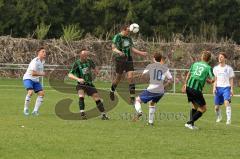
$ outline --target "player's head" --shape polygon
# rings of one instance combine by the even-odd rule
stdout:
[[[80,59],[84,61],[87,60],[89,53],[90,52],[86,49],[82,49],[79,53],[80,57]]]
[[[154,62],[161,62],[162,58],[162,55],[159,53],[154,53],[154,60],[153,58]]]
[[[207,62],[209,62],[211,59],[211,55],[210,51],[202,51],[202,53],[201,60]]]
[[[226,52],[219,52],[218,61],[220,63],[225,63],[227,58],[226,54],[224,53]]]
[[[46,57],[46,51],[44,47],[41,47],[37,49],[37,54],[38,58],[43,59],[47,58]]]
[[[129,26],[130,25],[125,25],[127,24],[123,25],[120,29],[122,35],[124,36],[128,36],[130,31]]]

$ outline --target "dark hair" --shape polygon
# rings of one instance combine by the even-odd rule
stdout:
[[[36,52],[37,52],[37,54],[42,50],[46,49],[43,47],[39,47]]]
[[[209,62],[211,58],[211,54],[210,51],[203,50],[205,51],[202,51],[203,60],[206,62]]]
[[[219,55],[223,55],[225,59],[226,58],[227,60],[227,56],[225,52],[219,52]]]
[[[123,31],[128,30],[126,29],[130,26],[127,24],[125,24],[121,26],[120,30]]]
[[[154,59],[158,62],[160,62],[163,57],[160,53],[154,53]]]

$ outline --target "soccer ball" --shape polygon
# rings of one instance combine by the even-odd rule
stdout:
[[[132,33],[137,33],[139,30],[139,25],[135,23],[134,23],[130,25],[130,31],[134,32]]]

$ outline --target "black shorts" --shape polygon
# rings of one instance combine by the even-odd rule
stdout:
[[[193,102],[191,103],[196,104],[200,107],[205,106],[206,104],[205,100],[201,91],[198,91],[194,89],[187,87],[186,90],[187,96],[188,98],[188,102]]]
[[[98,93],[97,90],[93,84],[82,84],[78,83],[78,86],[77,84],[76,89],[77,91],[82,90],[89,96],[91,96],[96,93]]]
[[[115,58],[115,67],[116,73],[121,74],[125,71],[127,72],[130,71],[134,71],[134,69],[133,60],[131,56],[129,57],[123,56],[125,57],[119,57]]]

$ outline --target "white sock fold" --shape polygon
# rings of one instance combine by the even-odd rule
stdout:
[[[30,100],[31,100],[31,96],[30,96],[27,94],[25,98],[24,109],[25,110],[29,108]]]
[[[154,114],[156,109],[155,106],[149,106],[149,123],[153,123],[154,119]]]
[[[34,111],[38,111],[43,101],[43,96],[38,96],[36,100],[35,107],[34,106]]]
[[[136,100],[135,103],[135,108],[138,113],[142,113],[141,104],[140,102]]]
[[[227,120],[231,120],[231,106],[229,104],[226,108],[226,110]]]

